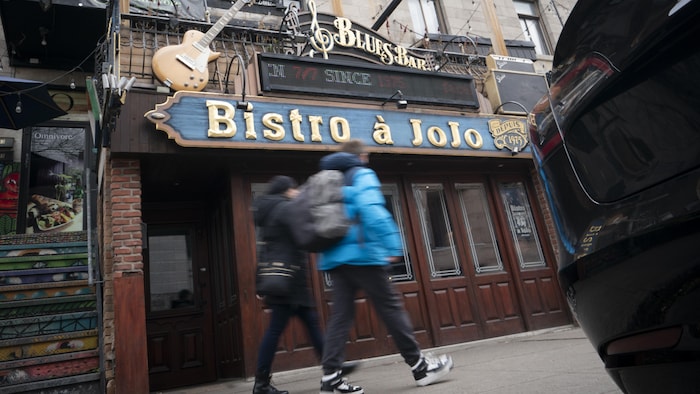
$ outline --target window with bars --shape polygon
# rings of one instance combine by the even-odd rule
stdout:
[[[522,28],[524,37],[534,43],[536,53],[542,55],[550,55],[551,53],[550,47],[543,27],[541,21],[539,9],[537,3],[533,1],[523,0],[513,0],[514,5]]]

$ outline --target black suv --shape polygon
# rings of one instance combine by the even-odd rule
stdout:
[[[535,162],[545,189],[558,233],[560,282],[578,322],[598,352],[612,378],[625,393],[700,393],[700,0],[579,0],[566,22],[555,53],[549,94],[540,100],[529,115],[530,136]]]

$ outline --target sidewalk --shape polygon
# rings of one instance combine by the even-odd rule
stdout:
[[[621,392],[606,373],[603,364],[579,327],[568,326],[425,350],[438,354],[450,354],[454,361],[454,369],[443,380],[426,387],[416,387],[409,368],[397,354],[364,360],[360,368],[348,377],[351,383],[362,386],[367,394],[407,393],[424,394],[436,393],[447,394],[547,394],[551,393],[588,394],[617,394]],[[314,367],[276,373],[273,377],[273,385],[292,394],[317,394],[319,389],[320,367]],[[165,391],[170,394],[211,394],[252,393],[253,381],[231,380],[201,386]]]

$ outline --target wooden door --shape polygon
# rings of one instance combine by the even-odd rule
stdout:
[[[444,183],[430,182],[414,182],[410,186],[413,199],[411,203],[416,205],[412,212],[417,213],[417,225],[412,226],[416,235],[414,242],[418,251],[417,268],[422,289],[425,294],[427,307],[430,312],[430,324],[434,345],[438,346],[474,340],[481,337],[479,312],[473,282],[468,276],[466,256],[463,246],[459,239],[461,232],[455,232],[458,225],[454,219],[455,205],[448,203],[447,188]]]
[[[469,270],[475,293],[483,333],[485,337],[501,336],[521,332],[525,330],[518,299],[514,271],[504,258],[502,247],[503,243],[499,241],[499,232],[496,210],[489,192],[488,182],[484,178],[454,183],[455,193],[459,207],[457,215],[464,234],[460,239],[467,253],[465,257],[470,263],[464,268]]]
[[[542,235],[541,215],[536,209],[533,196],[529,191],[525,182],[519,179],[502,177],[496,181],[497,193],[502,204],[501,221],[506,232],[503,238],[510,252],[509,256],[517,272],[519,296],[528,330],[533,330],[569,324],[571,320],[568,309],[556,277],[556,264],[545,239]]]
[[[146,275],[147,339],[150,389],[153,391],[208,382],[216,379],[216,370],[214,354],[211,304],[210,300],[209,271],[205,234],[199,222],[161,224],[148,222],[145,235],[147,242],[144,246],[144,260],[146,264]]]

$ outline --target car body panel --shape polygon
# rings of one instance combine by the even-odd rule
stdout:
[[[700,74],[700,0],[627,1],[623,0],[579,0],[567,21],[555,54],[549,94],[539,101],[529,116],[533,156],[549,202],[560,241],[559,270],[560,282],[577,320],[601,356],[611,376],[625,392],[700,392],[700,281],[700,254],[695,252],[700,244]]]

